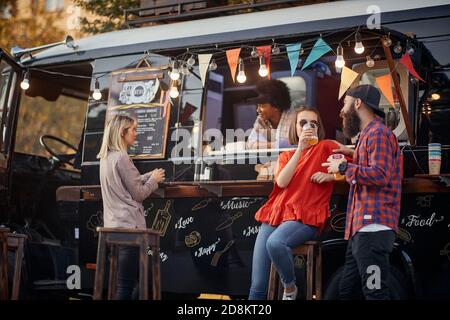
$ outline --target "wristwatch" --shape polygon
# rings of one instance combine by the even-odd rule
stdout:
[[[347,161],[343,161],[345,162],[341,162],[338,167],[339,174],[343,176],[343,174],[344,176],[347,169],[348,164]]]

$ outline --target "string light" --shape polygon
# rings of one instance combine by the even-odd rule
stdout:
[[[196,62],[194,57],[192,54],[189,59],[187,61],[187,65],[191,67],[196,64],[194,63]]]
[[[431,95],[431,99],[435,101],[440,99],[440,97],[441,97],[439,93],[434,93]]]
[[[247,79],[244,71],[244,66],[242,58],[240,58],[239,61],[238,69],[239,71],[237,77],[237,81],[240,83],[244,83],[246,80]]]
[[[370,57],[372,56],[367,55],[369,56],[366,56],[367,62],[366,60],[366,65],[369,69],[370,68],[374,67],[375,63],[375,61]]]
[[[336,69],[337,68],[343,68],[345,65],[345,61],[343,55],[343,48],[341,44],[340,44],[337,49],[337,56],[335,62]]]
[[[170,78],[175,81],[179,79],[180,77],[180,73],[178,69],[177,62],[178,61],[174,60],[172,62],[172,69],[170,73]]]
[[[210,72],[211,71],[212,71],[216,70],[218,66],[217,65],[214,59],[212,59],[209,65]]]
[[[23,90],[27,90],[30,86],[29,81],[29,73],[27,70],[24,75],[24,77],[20,85]]]
[[[411,43],[408,42],[407,47],[407,52],[410,56],[414,55],[415,51],[415,50]]]
[[[255,47],[253,47],[251,53],[251,57],[254,58],[258,58],[259,56],[259,55]]]
[[[258,72],[261,77],[266,77],[268,74],[268,70],[266,65],[264,53],[260,58],[260,67],[258,71]]]
[[[399,41],[398,41],[396,45],[394,46],[393,50],[396,54],[400,54],[402,51],[402,47]]]
[[[389,36],[390,35],[385,35],[384,37],[383,35],[383,40],[382,40],[384,45],[387,47],[390,47],[392,45],[392,41]]]
[[[99,86],[99,82],[97,78],[96,77],[94,90],[92,96],[94,100],[100,100],[102,97],[101,90],[100,92]]]
[[[189,67],[185,64],[183,64],[181,68],[181,74],[185,75],[186,76],[190,74],[190,72]]]
[[[178,81],[176,80],[175,79],[172,83],[172,85],[169,92],[170,97],[174,99],[178,97],[179,96],[178,85],[177,86]]]
[[[357,54],[361,54],[363,53],[365,49],[362,42],[361,38],[361,34],[358,32],[356,32],[355,37],[355,45],[354,50]]]
[[[278,47],[278,46],[275,42],[272,48],[272,54],[276,55],[280,54],[280,47]]]

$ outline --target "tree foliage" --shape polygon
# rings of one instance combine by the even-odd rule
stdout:
[[[140,0],[111,0],[107,1],[101,0],[92,0],[88,1],[84,0],[73,0],[73,2],[87,12],[93,15],[93,18],[82,17],[80,20],[82,32],[92,34],[107,32],[122,29],[124,21],[124,9],[137,8],[140,4]]]
[[[18,46],[26,48],[33,47],[62,40],[64,36],[64,31],[57,27],[56,23],[60,17],[60,13],[47,13],[43,5],[37,5],[31,8],[32,12],[29,16],[17,16],[17,2],[13,0],[0,0],[0,48],[10,49],[15,46]]]

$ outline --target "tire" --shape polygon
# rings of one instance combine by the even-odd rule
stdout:
[[[396,267],[391,265],[390,270],[390,278],[388,283],[390,290],[391,296],[391,300],[407,300],[410,296],[407,281],[405,277],[401,271]],[[343,269],[343,265],[333,273],[328,282],[326,286],[324,296],[324,300],[337,300],[339,291],[339,285],[342,275]],[[364,300],[364,296],[361,289],[360,283],[357,283],[353,291],[352,300]]]

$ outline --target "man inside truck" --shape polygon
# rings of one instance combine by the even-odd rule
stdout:
[[[289,133],[290,123],[295,122],[296,113],[290,110],[291,102],[289,90],[287,86],[283,81],[272,79],[270,80],[266,79],[257,83],[256,88],[259,95],[249,100],[257,105],[257,111],[258,115],[253,126],[253,128],[248,138],[247,145],[247,149],[267,149],[289,147]]]

